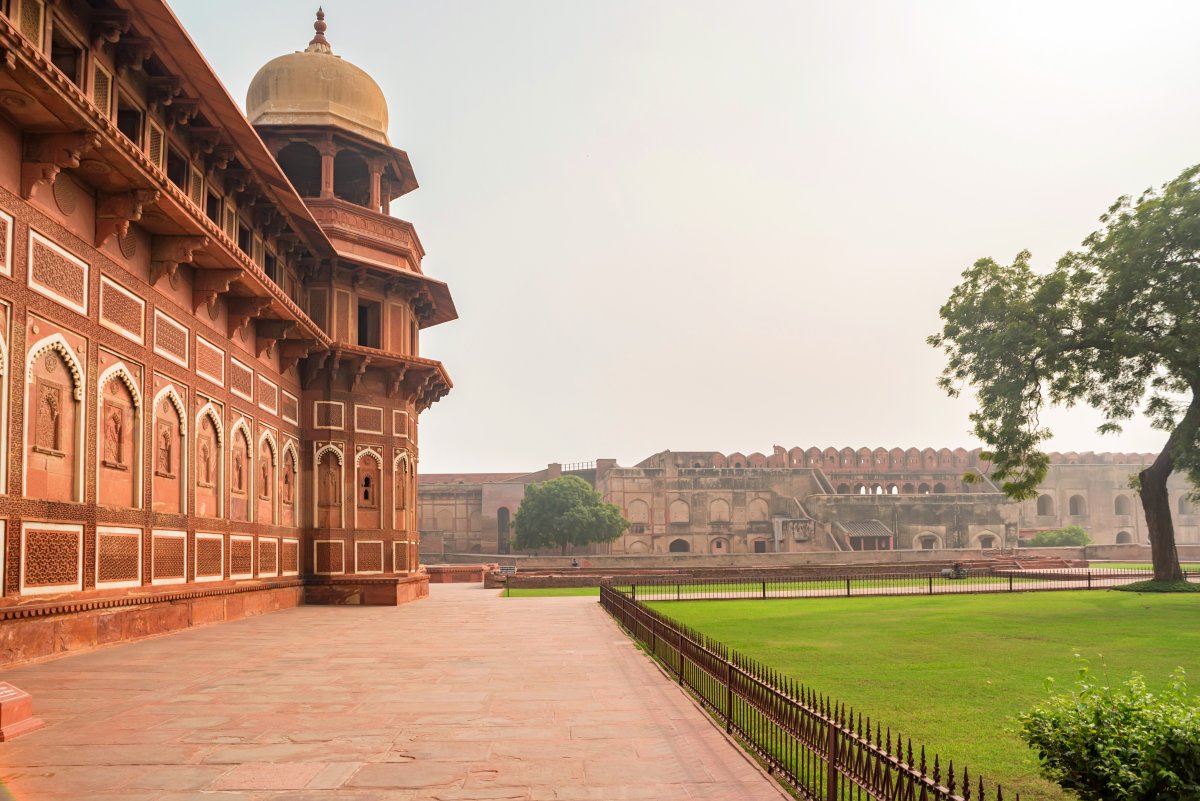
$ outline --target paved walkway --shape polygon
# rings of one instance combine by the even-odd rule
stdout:
[[[147,801],[317,801],[521,799],[532,801],[616,801],[620,799],[751,801],[788,798],[632,645],[592,598],[502,599],[476,585],[434,585],[432,598],[398,608],[305,607],[78,655],[6,672],[2,678],[31,693],[46,728],[0,746],[0,799],[47,799]]]

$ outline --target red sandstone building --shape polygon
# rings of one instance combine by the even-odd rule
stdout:
[[[368,75],[331,52],[322,19],[307,49],[272,60],[253,78],[244,115],[162,0],[0,1],[0,423],[0,652],[0,662],[35,657],[81,642],[110,640],[302,602],[396,603],[426,592],[418,566],[416,511],[417,417],[452,386],[441,363],[419,357],[420,330],[456,317],[448,288],[422,273],[423,248],[411,224],[388,215],[390,203],[418,186],[407,156],[388,142],[386,99]]]

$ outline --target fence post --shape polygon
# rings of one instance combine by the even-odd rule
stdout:
[[[636,601],[637,599],[636,592],[637,588],[637,584],[631,584],[631,592],[630,596],[631,600]]]
[[[677,594],[676,599],[677,601],[681,599],[681,584],[677,584]]]
[[[827,722],[827,728],[828,734],[826,748],[827,773],[826,778],[826,801],[838,801],[838,783],[839,773],[837,763],[837,730],[835,721],[831,718]]]
[[[766,583],[764,580],[762,583],[762,599],[766,599],[767,595],[766,594]]]
[[[928,578],[928,594],[931,595],[933,594],[933,578],[931,574]]]
[[[1008,577],[1008,590],[1010,593],[1013,592],[1013,575],[1010,573]]]
[[[851,592],[851,580],[848,576],[845,581],[846,587],[846,596],[850,598]]]
[[[1087,585],[1090,590],[1092,587],[1092,571],[1089,569],[1087,573]]]
[[[655,656],[657,656],[657,631],[658,625],[657,618],[651,618],[651,653]]]
[[[732,720],[733,690],[732,686],[733,680],[733,662],[726,657],[726,713],[726,730],[727,734],[732,733]]]

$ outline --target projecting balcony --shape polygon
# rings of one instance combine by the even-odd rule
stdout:
[[[379,213],[369,208],[336,198],[305,198],[305,202],[314,218],[330,238],[341,255],[363,260],[374,265],[419,273],[424,251],[412,223]]]

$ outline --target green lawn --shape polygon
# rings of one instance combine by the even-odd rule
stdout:
[[[593,596],[599,598],[599,587],[585,587],[583,588],[543,588],[507,589],[499,591],[502,597],[522,598],[533,597]]]
[[[1038,777],[1036,755],[1017,738],[1015,716],[1045,697],[1044,679],[1054,677],[1056,692],[1071,688],[1083,657],[1094,671],[1117,683],[1135,670],[1143,673],[1152,687],[1164,686],[1172,670],[1182,665],[1194,678],[1200,676],[1200,598],[1193,596],[1090,591],[998,595],[744,601],[665,602],[650,605],[823,693],[829,694],[937,752],[1004,786],[1006,799],[1019,792],[1026,801],[1069,797]]]
[[[1091,562],[1091,569],[1140,569],[1151,570],[1153,565],[1149,562]],[[1200,563],[1190,562],[1181,562],[1181,566],[1184,571],[1200,571]]]

